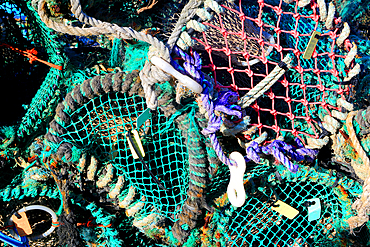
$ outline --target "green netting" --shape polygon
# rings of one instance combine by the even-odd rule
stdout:
[[[341,221],[341,206],[334,192],[331,188],[326,188],[319,184],[312,182],[298,182],[285,183],[272,187],[263,188],[262,191],[257,190],[253,196],[247,200],[246,204],[241,209],[236,211],[231,217],[235,219],[231,223],[229,228],[231,239],[235,238],[229,246],[242,246],[247,243],[250,246],[266,246],[279,245],[281,246],[298,244],[302,246],[305,242],[320,245],[321,241],[334,239],[336,234],[334,230],[334,221]],[[304,205],[305,200],[313,198],[319,198],[321,202],[325,202],[320,213],[324,216],[319,220],[309,222],[307,209]],[[276,199],[281,200],[298,210],[300,212],[298,216],[292,220],[288,219],[275,211],[270,209]]]
[[[300,167],[300,171],[296,174],[287,173],[281,164],[276,167],[279,175],[272,170],[268,174],[261,170],[262,163],[254,172],[247,174],[245,178],[250,178],[246,184],[247,199],[245,204],[239,208],[229,205],[226,194],[215,199],[216,211],[212,214],[208,213],[205,219],[206,223],[197,231],[192,232],[195,239],[201,239],[201,243],[197,241],[200,246],[347,246],[351,243],[366,244],[369,238],[368,230],[364,228],[354,236],[350,236],[346,220],[354,213],[351,208],[352,200],[362,193],[361,185],[346,178],[337,178],[335,172],[331,172],[318,168]],[[299,211],[298,215],[292,220],[271,209],[276,200],[281,200]],[[319,198],[321,205],[321,215],[318,220],[308,221],[308,210],[304,203],[309,199]],[[262,176],[251,177],[259,171]],[[269,161],[265,160],[265,166],[268,166]]]
[[[67,134],[59,136],[64,140],[88,151],[97,157],[103,163],[112,163],[116,169],[118,175],[123,175],[135,188],[139,194],[145,196],[148,207],[156,207],[161,214],[172,218],[178,213],[185,198],[188,184],[187,167],[187,151],[180,132],[173,123],[169,123],[162,113],[157,112],[140,127],[136,127],[136,119],[146,108],[145,102],[140,96],[117,93],[109,93],[89,101],[70,115],[76,121],[65,127]],[[133,159],[126,136],[127,131],[137,130],[142,138],[143,145],[145,152],[145,160],[153,173],[167,190],[163,190],[156,184],[138,159]]]
[[[44,64],[35,61],[30,65],[27,58],[8,48],[0,47],[3,57],[2,62],[4,65],[0,75],[5,84],[12,85],[10,92],[5,99],[9,98],[7,103],[10,111],[15,111],[24,116],[16,134],[20,137],[33,133],[41,128],[52,115],[52,113],[58,99],[58,80],[62,73],[60,69],[51,68]],[[61,46],[55,41],[56,35],[51,32],[39,18],[32,6],[30,2],[22,1],[8,1],[2,0],[0,3],[0,10],[2,14],[2,34],[0,42],[23,51],[36,49],[38,58],[56,65],[63,65],[65,60],[61,50]],[[27,111],[25,115],[23,114],[22,104]],[[6,123],[12,124],[11,120]],[[11,79],[11,83],[7,81]],[[16,96],[12,95],[16,92]]]
[[[192,126],[207,119],[196,119],[197,106],[180,124],[191,126],[181,134],[180,127],[175,125],[174,119],[189,112],[179,111],[169,120],[161,111],[155,112],[143,126],[136,126],[137,117],[147,108],[139,89],[137,93],[106,93],[85,102],[75,110],[69,110],[80,98],[76,96],[71,104],[64,102],[64,111],[72,121],[67,125],[60,119],[54,119],[64,128],[64,134],[52,133],[64,140],[59,144],[72,143],[72,159],[77,162],[85,153],[99,159],[95,179],[84,192],[95,186],[108,173],[107,168],[112,163],[115,169],[115,175],[105,188],[94,191],[100,194],[94,202],[85,200],[78,190],[79,185],[76,181],[86,174],[74,174],[74,164],[69,163],[70,176],[74,191],[68,191],[73,205],[80,207],[75,210],[83,222],[88,214],[97,217],[97,222],[107,224],[112,223],[112,227],[79,230],[86,243],[112,246],[130,245],[120,240],[135,240],[134,246],[162,246],[146,239],[132,224],[152,239],[178,245],[172,231],[180,213],[192,207],[184,203],[186,199],[205,196],[200,194],[189,196],[189,183],[204,189],[206,183],[197,182],[196,177],[208,177],[208,173],[192,171],[189,167],[217,169],[216,162],[209,160],[216,157],[212,147],[205,144],[208,140],[198,131],[205,126]],[[228,202],[227,196],[218,197],[225,192],[230,179],[227,166],[220,167],[210,184],[204,200],[212,206],[216,205],[214,214],[207,212],[204,221],[198,221],[196,226],[185,224],[180,227],[195,229],[184,246],[333,246],[343,242],[348,236],[346,220],[355,213],[351,208],[352,200],[361,194],[361,186],[344,178],[338,179],[333,172],[317,172],[311,168],[302,166],[298,174],[290,174],[283,166],[277,165],[282,181],[276,177],[273,161],[264,160],[261,164],[248,163],[245,178],[248,199],[242,208],[233,208]],[[287,74],[289,86],[281,85],[272,88],[275,96],[293,99],[289,106],[280,98],[275,98],[274,106],[285,109],[297,116],[304,116],[317,114],[321,117],[324,110],[320,104],[325,103],[335,106],[338,96],[335,91],[341,87],[332,82],[339,80],[329,70],[337,69],[340,77],[346,76],[341,49],[332,51],[330,36],[319,40],[316,52],[321,54],[335,52],[334,63],[329,56],[320,56],[315,60],[301,60],[300,67],[305,70],[303,74],[291,69]],[[20,137],[31,134],[56,113],[54,108],[58,95],[58,78],[62,73],[55,69],[46,69],[40,80],[44,82],[31,104],[18,131]],[[16,20],[13,29],[22,29],[21,36],[1,35],[7,39],[16,38],[23,41],[25,50],[33,46],[44,46],[44,59],[56,64],[63,64],[63,57],[56,52],[61,48],[55,40],[56,36],[40,22],[32,7],[24,2],[19,6],[30,16],[26,21]],[[29,197],[36,198],[45,196],[62,200],[61,193],[52,180],[47,183],[33,180],[34,175],[51,178],[52,172],[37,168],[33,169],[25,168],[24,173],[0,191],[1,200],[7,201]],[[115,2],[89,1],[85,7],[88,14],[124,25],[139,17],[135,10],[144,2]],[[115,40],[112,47],[111,66],[121,66],[125,71],[140,70],[146,58],[148,45],[141,43],[126,46],[122,40]],[[282,29],[303,34],[298,41],[290,34],[282,34],[282,46],[304,51],[310,35],[317,23],[311,18],[295,19],[292,15],[284,14],[280,24]],[[158,186],[139,160],[133,159],[125,133],[134,129],[139,131],[146,155],[144,159],[153,174],[167,190]],[[94,73],[88,69],[75,72],[67,71],[62,94],[72,92]],[[287,128],[289,133],[294,120],[293,129],[314,135],[313,129],[302,117],[291,120],[283,113],[274,124],[280,128]],[[277,198],[298,209],[300,213],[295,219],[290,220],[270,209]],[[305,200],[317,197],[322,201],[321,219],[308,223]],[[117,176],[125,176],[125,183],[117,199],[105,203],[106,192],[113,189],[118,180]],[[274,9],[264,6],[261,18],[266,25],[277,23],[278,19]],[[106,6],[129,11],[129,17],[120,23],[113,17],[104,14],[113,12]],[[247,16],[257,18],[260,10],[257,5],[265,1],[251,2],[252,6],[245,5]],[[111,209],[122,201],[132,196],[126,208],[126,214],[134,217],[134,221],[123,213],[123,209]],[[343,159],[348,158],[348,153],[356,154],[348,142],[340,140],[343,146]],[[267,113],[272,108],[267,94],[259,101]],[[358,241],[367,244],[369,231],[364,227],[363,235],[358,237]],[[222,137],[222,143],[232,147],[224,150],[234,151],[236,142],[227,143],[230,139]],[[51,156],[34,152],[42,164],[48,166],[48,159],[40,159]],[[142,223],[152,213],[162,216],[152,222]],[[301,8],[297,11],[304,17],[313,13],[309,8]],[[361,142],[368,152],[369,138],[362,138]],[[50,11],[55,9],[59,2],[48,1]],[[283,4],[284,11],[295,12],[293,6]],[[208,158],[208,162],[188,162],[192,159]],[[307,113],[303,101],[313,102]],[[321,71],[319,77],[311,70],[316,66]],[[277,62],[276,54],[271,53],[268,59]],[[324,90],[316,87],[320,77]],[[273,28],[265,26],[266,30],[274,34]],[[210,228],[214,229],[213,234],[207,235]],[[58,12],[52,12],[53,17],[59,16]],[[111,46],[107,36],[103,38]],[[51,153],[58,149],[53,145]],[[359,157],[355,155],[354,160],[359,162]],[[262,122],[268,126],[273,122]],[[13,151],[9,147],[4,153]],[[95,9],[89,8],[95,2]],[[355,124],[356,133],[360,128]],[[153,26],[149,21],[145,26]],[[205,216],[202,211],[197,216]],[[223,200],[222,207],[217,203]],[[15,44],[23,43],[15,40]],[[160,225],[156,224],[164,218]],[[317,24],[323,29],[322,23]],[[22,56],[23,62],[28,63]]]

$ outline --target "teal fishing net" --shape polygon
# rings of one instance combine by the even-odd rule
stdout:
[[[118,176],[123,175],[128,182],[135,187],[137,193],[145,197],[148,209],[154,206],[162,214],[166,216],[176,215],[182,202],[185,200],[184,195],[187,189],[187,153],[180,132],[173,123],[169,123],[162,113],[153,114],[143,125],[137,126],[137,118],[146,110],[146,104],[140,96],[118,93],[112,93],[92,99],[71,114],[70,118],[79,120],[65,126],[66,134],[60,136],[65,142],[69,142],[98,158],[102,165],[112,163]],[[153,180],[139,159],[134,159],[126,137],[127,131],[137,130],[141,138],[145,152],[144,159],[150,170],[167,190],[159,187]]]
[[[85,222],[77,231],[80,239],[73,242],[102,246],[128,246],[131,240],[133,246],[309,246],[346,245],[356,243],[366,245],[369,239],[367,225],[354,237],[349,234],[347,220],[356,213],[350,206],[362,192],[362,185],[349,179],[351,174],[340,177],[339,172],[324,170],[306,161],[299,162],[300,170],[294,174],[289,172],[272,157],[262,156],[262,162],[248,162],[244,180],[247,196],[245,204],[237,209],[230,204],[226,192],[230,177],[228,169],[220,163],[210,140],[201,133],[208,120],[203,115],[199,100],[195,103],[191,92],[177,105],[172,81],[154,85],[160,108],[152,112],[147,109],[139,74],[147,58],[149,46],[141,42],[120,40],[102,36],[100,44],[111,57],[108,62],[94,61],[85,69],[68,68],[61,81],[61,72],[53,67],[43,75],[44,82],[31,103],[17,131],[18,137],[24,138],[44,129],[53,117],[46,136],[22,152],[10,144],[15,138],[15,130],[0,130],[4,141],[2,156],[16,157],[20,167],[11,172],[24,172],[7,186],[2,186],[0,193],[2,200],[6,202],[17,198],[27,203],[38,198],[48,198],[54,200],[49,206],[68,220],[68,210],[76,216],[68,223],[74,226],[79,222]],[[192,48],[199,52],[203,61],[202,71],[216,79],[214,87],[234,90],[242,97],[258,85],[288,53],[294,56],[292,67],[268,90],[244,111],[251,117],[251,126],[257,127],[259,133],[237,136],[244,141],[252,139],[266,131],[270,134],[269,142],[283,135],[287,142],[298,136],[303,140],[308,137],[318,138],[322,130],[318,120],[333,110],[341,110],[337,103],[338,98],[350,100],[353,96],[355,83],[341,84],[356,62],[346,66],[344,62],[351,45],[348,41],[342,45],[336,44],[342,30],[340,19],[335,19],[336,26],[329,32],[320,18],[315,1],[304,8],[297,7],[297,3],[287,4],[283,1],[239,1],[234,5],[222,2],[224,14],[215,14],[214,19],[203,22],[209,28],[191,37],[200,43]],[[45,52],[43,59],[57,65],[63,65],[66,59],[60,53],[60,40],[77,53],[81,51],[74,42],[68,43],[68,36],[62,37],[51,32],[39,19],[31,5],[21,4],[22,11],[30,16],[25,25],[32,25],[28,39],[23,31],[22,38],[34,45],[39,41]],[[137,28],[137,9],[143,6],[143,2],[109,3],[98,1],[94,10],[90,1],[85,7],[87,13],[112,22]],[[272,209],[279,199],[300,211],[296,218],[290,219]],[[311,58],[306,60],[302,57],[313,30],[319,30],[322,35]],[[307,199],[320,198],[321,207],[319,220],[308,221]],[[53,18],[68,17],[61,12],[68,10],[67,4],[48,1],[48,8]],[[345,137],[347,129],[342,129],[344,138],[338,138],[338,147],[344,147],[341,162],[345,162],[349,153],[356,154]],[[227,151],[240,150],[235,137],[218,136]],[[145,154],[142,160],[134,157],[133,140],[136,130]],[[252,22],[258,32],[252,33],[232,29],[232,24]],[[104,14],[115,12],[109,8],[117,7],[117,11],[129,10],[128,19],[122,20]],[[183,3],[169,3],[173,23]],[[14,20],[17,25],[23,22],[6,12],[1,12],[3,20]],[[151,27],[156,24],[146,15],[144,27]],[[243,47],[228,41],[242,39]],[[274,47],[267,55],[263,53],[263,48]],[[259,59],[259,63],[245,66],[253,59]],[[9,54],[6,61],[14,66]],[[86,222],[89,217],[93,218],[88,227]],[[262,37],[258,37],[260,31],[267,33]],[[164,25],[165,32],[173,28]],[[157,15],[167,18],[166,12]],[[361,144],[368,146],[365,138]],[[64,222],[54,222],[63,227]],[[11,9],[8,4],[1,7]],[[249,48],[257,49],[254,54]],[[275,43],[269,43],[272,36]],[[360,161],[356,155],[353,160]],[[111,68],[104,68],[108,63]]]

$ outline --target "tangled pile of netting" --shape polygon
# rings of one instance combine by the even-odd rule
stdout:
[[[3,103],[5,112],[0,120],[1,224],[0,240],[6,245],[17,246],[342,246],[366,246],[370,244],[369,228],[370,192],[369,128],[370,124],[369,91],[369,45],[366,27],[369,10],[361,1],[338,1],[327,3],[323,0],[189,1],[64,1],[42,0],[22,1],[0,0],[0,50],[2,54],[0,78],[13,86]]]

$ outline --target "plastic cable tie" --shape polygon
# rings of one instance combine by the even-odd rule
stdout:
[[[318,37],[322,34],[321,33],[317,31],[313,31],[311,37],[303,55],[303,59],[310,59],[314,51],[318,41]]]
[[[137,128],[140,128],[146,121],[147,120],[151,117],[151,113],[150,108],[147,108],[145,111],[138,116],[136,121],[137,125]]]
[[[270,208],[273,210],[281,214],[282,215],[286,216],[287,218],[292,219],[296,217],[299,213],[300,212],[296,209],[292,207],[284,202],[280,200],[279,200]]]

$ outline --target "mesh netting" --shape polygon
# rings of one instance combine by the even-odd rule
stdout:
[[[188,185],[187,166],[187,151],[179,130],[175,128],[174,123],[169,123],[162,113],[155,114],[141,126],[136,126],[136,119],[146,108],[145,102],[140,96],[117,93],[110,93],[91,100],[71,114],[71,119],[79,119],[64,127],[68,133],[59,137],[79,147],[87,149],[103,163],[109,162],[113,164],[117,171],[117,175],[123,175],[141,196],[145,196],[148,208],[153,207],[166,216],[173,218],[179,211],[184,200]],[[139,131],[145,152],[144,159],[153,173],[167,190],[159,187],[153,180],[139,159],[133,159],[125,133],[134,129]]]
[[[35,48],[42,59],[48,59],[44,49],[39,42],[36,46],[34,38],[36,30],[32,30],[29,22],[24,14],[19,7],[8,2],[0,1],[0,28],[1,32],[0,39],[0,53],[1,58],[0,65],[2,69],[0,74],[0,78],[4,87],[2,91],[7,91],[8,93],[2,95],[0,105],[10,105],[2,110],[4,111],[0,120],[0,125],[11,124],[16,120],[19,120],[23,113],[22,104],[28,103],[36,92],[40,84],[40,82],[46,74],[48,69],[46,66],[39,66],[36,64],[30,64],[28,58],[16,52],[11,48],[17,48],[24,51]]]
[[[22,64],[23,81],[39,79],[44,82],[33,101],[16,134],[21,137],[36,130],[54,116],[44,140],[39,140],[39,148],[31,147],[28,162],[21,162],[24,170],[18,179],[0,191],[1,199],[17,203],[16,199],[46,197],[55,199],[54,211],[59,205],[59,214],[74,210],[79,222],[86,222],[86,217],[93,216],[100,226],[76,231],[88,245],[111,246],[126,246],[130,240],[135,240],[132,246],[242,246],[331,246],[348,238],[348,218],[355,213],[351,208],[354,198],[363,193],[360,185],[331,171],[320,172],[307,165],[314,159],[295,162],[293,157],[280,155],[301,168],[297,173],[290,173],[277,157],[261,153],[261,162],[248,162],[244,180],[247,196],[245,204],[240,209],[231,205],[225,192],[230,180],[227,166],[218,166],[217,154],[223,150],[212,147],[212,139],[203,136],[201,130],[207,128],[207,120],[189,92],[179,105],[174,104],[174,90],[168,82],[152,86],[158,95],[159,109],[153,112],[143,125],[137,126],[138,117],[147,109],[138,71],[142,69],[149,49],[147,44],[131,42],[100,36],[111,52],[110,66],[119,66],[126,72],[106,73],[112,69],[100,73],[98,64],[96,75],[88,69],[76,72],[66,68],[65,78],[58,84],[59,70],[46,68],[41,75],[35,73],[25,57],[2,46],[0,51],[5,57],[6,73],[17,73],[17,65]],[[346,67],[344,61],[351,45],[336,46],[341,31],[339,19],[334,18],[335,28],[327,31],[320,19],[317,4],[313,2],[305,8],[298,7],[298,2],[287,4],[281,0],[240,1],[236,5],[225,1],[223,14],[216,14],[214,19],[203,23],[208,29],[192,36],[198,43],[191,48],[200,53],[203,61],[203,71],[212,75],[216,82],[215,89],[222,99],[222,88],[231,89],[243,97],[271,74],[274,67],[285,67],[279,62],[289,54],[293,56],[294,64],[270,89],[243,111],[243,116],[251,116],[251,124],[258,127],[260,136],[263,131],[269,132],[271,140],[282,135],[292,137],[319,137],[321,124],[317,120],[334,109],[341,110],[337,105],[337,98],[347,99],[352,95],[351,81],[345,84],[337,83],[348,77],[352,64]],[[38,18],[31,6],[24,3],[20,6],[29,18],[17,13],[18,7],[6,4],[0,5],[0,27],[7,32],[0,34],[0,41],[26,51],[36,46],[41,58],[56,64],[63,64],[56,38]],[[136,11],[147,1],[107,1],[95,1],[93,10],[91,1],[84,7],[87,13],[107,21],[139,28],[133,21],[140,19]],[[144,148],[146,168],[143,161],[133,158],[127,134],[137,129]],[[292,220],[270,209],[278,199],[297,209],[300,213]],[[319,197],[321,204],[321,217],[309,223],[306,200]],[[69,12],[66,2],[47,1],[47,8],[53,18],[66,17],[62,12]],[[313,30],[322,32],[311,59],[302,59]],[[357,154],[348,141],[340,139],[337,146],[342,161],[347,161],[348,153]],[[241,151],[234,136],[218,137],[225,150]],[[165,14],[155,14],[173,22],[178,17],[174,14],[183,4],[183,0],[165,5],[174,7]],[[63,101],[55,110],[53,106],[58,99],[58,88],[61,83]],[[142,18],[145,27],[152,27],[152,18]],[[68,230],[63,231],[60,244],[68,240]],[[90,39],[78,37],[79,42],[89,46]],[[125,10],[128,18],[121,20],[115,18]],[[80,66],[91,66],[90,60],[82,59]],[[364,242],[369,241],[368,229],[364,227]],[[230,116],[221,116],[233,123],[240,121]],[[70,36],[64,36],[66,45],[71,41]],[[357,155],[352,159],[358,163],[360,159]],[[368,148],[366,139],[361,143]],[[25,73],[29,66],[32,73]],[[99,55],[90,59],[96,61]]]
[[[3,69],[0,74],[0,78],[7,87],[7,92],[1,99],[2,105],[9,105],[2,116],[7,117],[0,120],[1,124],[13,124],[23,116],[22,122],[18,131],[18,136],[22,137],[26,134],[30,134],[39,129],[43,120],[45,121],[55,106],[57,98],[56,93],[58,85],[58,79],[60,75],[64,58],[60,50],[60,45],[54,40],[55,36],[50,31],[39,19],[34,10],[28,2],[6,1],[0,1],[0,23],[2,32],[0,38],[0,51],[2,54],[1,64]],[[25,107],[27,111],[24,115]]]
[[[247,167],[247,177],[251,179],[245,185],[247,196],[245,204],[239,208],[228,205],[226,194],[219,196],[214,200],[217,210],[206,217],[206,222],[202,228],[200,238],[204,241],[202,246],[214,245],[221,246],[251,246],[349,246],[352,237],[348,234],[346,221],[351,215],[351,209],[352,197],[360,195],[362,191],[361,185],[344,177],[339,179],[334,173],[318,168],[300,167],[300,171],[294,175],[286,171],[282,165],[277,165],[277,172],[263,172],[261,167]],[[277,200],[281,200],[299,211],[298,215],[291,220],[271,209]],[[320,219],[308,221],[308,209],[304,202],[314,198],[319,198],[321,206]],[[357,232],[354,242],[360,245],[368,242],[368,230],[364,226],[363,233]],[[253,176],[259,169],[261,176]]]
[[[326,240],[334,239],[336,234],[333,221],[337,221],[341,219],[341,206],[333,190],[313,182],[299,182],[295,183],[286,183],[273,187],[266,188],[262,191],[257,190],[253,197],[249,198],[243,207],[232,215],[235,220],[231,222],[230,230],[231,242],[230,246],[242,246],[246,244],[249,246],[269,246],[278,245],[283,246],[284,244],[302,246],[306,243],[311,244]],[[307,207],[304,206],[304,202],[313,198],[318,198],[325,203],[321,212],[322,216],[319,220],[308,222],[308,216]],[[271,207],[276,199],[282,200],[299,211],[299,215],[295,218],[291,220],[272,210]]]
[[[252,117],[254,125],[259,128],[260,133],[266,130],[276,136],[290,134],[296,137],[303,136],[318,137],[315,117],[337,108],[335,102],[340,97],[345,97],[350,91],[349,86],[335,84],[347,76],[348,70],[344,65],[345,52],[336,45],[340,32],[338,28],[331,30],[325,30],[325,24],[319,21],[318,5],[314,3],[305,8],[298,7],[298,1],[288,5],[282,1],[277,4],[271,5],[263,1],[250,1],[246,2],[238,1],[237,6],[229,3],[221,4],[224,9],[224,13],[215,16],[213,21],[202,23],[208,28],[205,32],[197,34],[194,38],[198,43],[193,48],[199,51],[204,62],[203,71],[211,72],[218,83],[217,88],[230,88],[239,93],[240,98],[252,89],[269,74],[274,67],[289,53],[294,56],[295,64],[276,84],[250,106],[248,114]],[[310,59],[303,59],[303,55],[313,31],[322,31],[315,51]],[[218,37],[218,42],[209,37]]]

